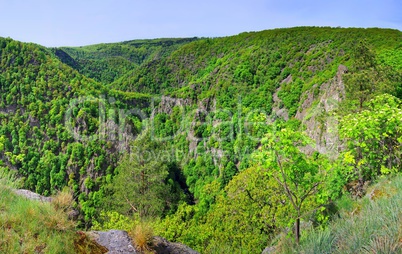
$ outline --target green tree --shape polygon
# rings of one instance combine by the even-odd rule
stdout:
[[[349,155],[349,161],[355,169],[354,174],[357,175],[361,188],[365,181],[378,175],[400,170],[402,166],[401,158],[402,134],[402,102],[397,98],[387,94],[383,94],[374,98],[366,105],[367,109],[355,114],[350,114],[341,119],[339,132],[341,137],[345,140],[347,147],[346,153]]]
[[[387,76],[386,69],[382,68],[380,64],[377,62],[377,58],[374,52],[365,41],[360,41],[354,49],[353,53],[354,63],[349,71],[345,76],[345,81],[348,100],[350,102],[357,107],[358,112],[362,110],[366,101],[368,101],[376,95],[385,91],[389,92],[394,90],[389,84],[389,80],[385,77]]]
[[[281,187],[273,178],[268,176],[265,170],[260,170],[255,167],[250,167],[241,172],[232,179],[225,188],[216,196],[216,201],[211,207],[207,214],[203,216],[199,216],[199,205],[190,205],[184,204],[180,205],[176,213],[168,216],[155,226],[157,233],[167,238],[171,241],[185,242],[194,248],[205,253],[237,253],[240,249],[242,253],[257,253],[266,247],[268,242],[273,239],[277,232],[287,224],[286,218],[290,216],[290,203],[286,201],[285,195],[282,191]],[[217,190],[220,186],[219,182],[215,181],[210,184],[215,186]]]
[[[278,182],[291,205],[294,211],[293,219],[295,228],[294,232],[295,236],[295,241],[299,244],[300,236],[300,218],[308,212],[312,212],[320,206],[317,202],[315,195],[321,191],[324,183],[326,172],[326,165],[328,165],[325,160],[320,160],[320,155],[313,156],[309,156],[302,152],[300,148],[310,144],[310,139],[301,132],[294,131],[284,128],[274,133],[269,133],[262,141],[262,147],[257,157],[261,162],[261,167],[265,169],[268,175],[272,177]]]
[[[161,216],[167,204],[165,201],[169,191],[166,185],[165,181],[168,175],[168,168],[161,155],[163,153],[161,145],[150,138],[149,131],[146,131],[134,141],[131,147],[131,152],[125,155],[121,160],[117,168],[118,172],[113,181],[114,203],[116,210],[124,214],[136,214],[142,218],[153,216]]]
[[[286,198],[278,182],[267,174],[265,170],[260,170],[254,166],[243,171],[234,177],[225,188],[225,192],[218,196],[216,202],[212,207],[206,217],[206,223],[201,227],[206,229],[201,232],[208,231],[212,236],[209,244],[208,249],[221,245],[223,243],[231,243],[233,249],[240,249],[248,253],[256,253],[261,251],[280,229],[288,224],[286,220],[290,215],[291,206],[289,202],[284,202]],[[211,249],[210,253],[215,253]]]

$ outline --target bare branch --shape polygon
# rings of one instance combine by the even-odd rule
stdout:
[[[126,196],[124,196],[125,199],[129,205],[133,210],[134,212],[138,212],[138,209],[134,207],[134,205],[130,202]]]

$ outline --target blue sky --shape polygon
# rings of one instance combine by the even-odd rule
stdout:
[[[402,30],[402,0],[340,0],[336,1],[314,0],[297,1],[293,0],[205,0],[201,1],[181,0],[73,0],[66,1],[50,0],[0,0],[0,36],[28,42],[33,42],[47,46],[75,46],[86,45],[104,42],[116,42],[135,39],[171,37],[212,37],[232,35],[247,31],[257,31],[275,28],[299,26],[331,26],[354,27],[382,27]]]

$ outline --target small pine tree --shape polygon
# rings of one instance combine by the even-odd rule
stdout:
[[[357,106],[357,110],[359,111],[363,110],[365,103],[381,92],[393,93],[393,88],[385,81],[390,78],[386,78],[387,74],[385,69],[381,68],[377,61],[376,55],[365,41],[361,41],[356,46],[353,53],[354,63],[351,67],[350,71],[345,76],[345,81],[348,100]]]
[[[114,197],[114,205],[116,210],[126,215],[136,214],[143,218],[153,216],[158,216],[162,214],[166,206],[165,202],[166,198],[169,194],[169,190],[166,186],[165,180],[168,175],[168,169],[167,165],[162,159],[160,155],[163,147],[150,137],[149,131],[146,131],[143,135],[139,136],[133,143],[131,148],[131,152],[125,155],[120,162],[117,168],[118,172],[114,179],[113,185]]]

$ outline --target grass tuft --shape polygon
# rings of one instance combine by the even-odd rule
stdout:
[[[58,193],[53,197],[52,198],[51,204],[53,205],[56,210],[60,211],[69,212],[73,209],[74,205],[74,200],[73,195],[69,189],[67,188],[62,191]]]
[[[153,239],[153,229],[148,223],[144,222],[141,222],[135,226],[129,233],[129,234],[133,240],[133,243],[137,250],[144,253],[154,253],[151,248],[152,243]]]

